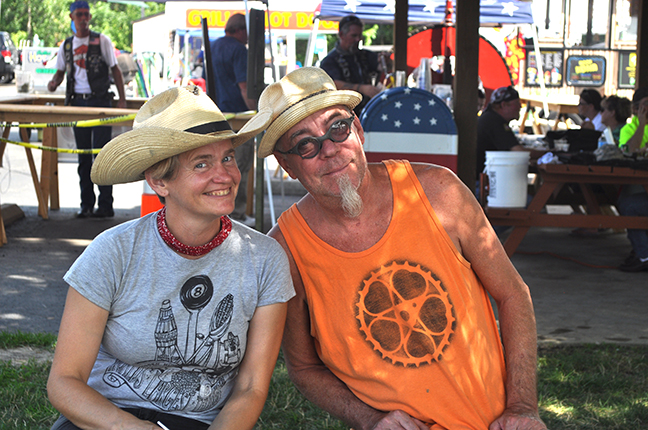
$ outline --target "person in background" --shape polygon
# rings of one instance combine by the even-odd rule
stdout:
[[[634,91],[632,102],[632,109],[634,114],[631,122],[622,127],[620,134],[619,146],[628,154],[646,155],[646,144],[648,140],[648,87],[642,87]],[[627,272],[639,272],[648,270],[648,230],[627,229],[627,236],[632,246],[631,252],[618,269]],[[620,214],[624,216],[637,216],[648,217],[648,194],[643,186],[635,185],[624,185],[622,189],[616,206]]]
[[[359,92],[337,89],[331,78],[319,68],[300,68],[267,87],[259,98],[260,109],[272,108],[272,121],[259,145],[259,157],[274,155],[285,172],[302,183],[309,193],[282,215],[269,234],[284,247],[290,262],[297,297],[291,298],[282,346],[289,375],[300,391],[311,401],[356,429],[490,429],[546,430],[538,415],[536,392],[536,334],[534,313],[528,288],[515,269],[471,191],[449,169],[435,165],[396,160],[368,164],[363,148],[364,130],[352,109],[362,100]],[[497,304],[502,341],[488,296],[489,292]]]
[[[619,145],[623,150],[629,153],[645,153],[648,140],[648,87],[640,87],[634,93],[632,103],[633,116],[631,121],[622,128],[620,132]]]
[[[175,430],[252,429],[262,411],[279,351],[288,300],[294,296],[287,257],[276,241],[227,217],[233,208],[240,177],[234,156],[236,147],[264,129],[271,115],[258,115],[235,134],[214,102],[195,85],[168,89],[143,104],[134,121],[133,130],[116,137],[103,148],[93,165],[92,178],[97,184],[108,185],[146,180],[165,206],[159,211],[111,228],[96,236],[64,276],[69,288],[47,387],[50,403],[61,413],[52,430],[72,430],[93,428],[161,430],[162,426]]]
[[[631,114],[631,103],[629,99],[612,95],[602,100],[601,105],[602,109],[601,116],[601,121],[606,127],[610,128],[614,141],[609,143],[619,144],[620,133],[621,129],[626,123]]]
[[[519,93],[511,86],[497,88],[491,95],[487,109],[478,117],[476,171],[477,179],[484,169],[486,151],[530,151],[530,160],[535,160],[544,154],[544,151],[524,147],[517,138],[509,126],[510,121],[519,119],[521,107]]]
[[[627,272],[639,272],[648,270],[648,230],[631,229],[627,229],[627,236],[632,246],[631,252],[621,265],[617,266],[619,270]],[[626,216],[635,216],[648,217],[648,194],[644,188],[639,186],[629,186],[625,185],[622,190],[616,206],[620,215]]]
[[[69,8],[75,34],[63,42],[59,49],[56,62],[56,72],[48,84],[48,91],[53,92],[62,83],[67,71],[66,94],[65,105],[88,107],[112,107],[113,94],[110,90],[111,83],[110,72],[119,94],[117,108],[126,108],[126,100],[123,77],[118,65],[111,40],[105,35],[90,31],[89,25],[92,17],[88,3],[82,0],[73,2]],[[78,154],[78,171],[80,182],[81,208],[76,218],[96,217],[96,218],[114,217],[112,190],[112,186],[99,186],[99,196],[96,198],[90,174],[94,158],[93,154]],[[74,127],[73,130],[77,148],[83,150],[100,149],[111,139],[112,127],[108,126]],[[96,201],[98,206],[95,211],[94,208]]]
[[[605,128],[601,121],[601,105],[602,97],[600,93],[593,89],[585,89],[581,92],[578,107],[579,116],[583,119],[583,123],[581,124],[581,128],[586,129],[592,129],[603,132]]]
[[[383,85],[379,81],[379,63],[377,54],[369,50],[359,49],[359,43],[362,38],[363,23],[356,15],[349,15],[342,18],[339,23],[338,40],[333,50],[321,61],[320,66],[334,81],[339,90],[353,90],[362,94],[363,100],[354,110],[359,116],[362,109],[370,99],[383,90]]]
[[[483,89],[479,88],[478,90],[477,107],[477,112],[480,116],[483,111],[485,104],[485,93]]]
[[[248,40],[248,36],[245,15],[238,13],[230,16],[225,27],[225,36],[217,39],[210,43],[212,70],[216,92],[216,104],[225,112],[242,112],[256,109],[256,101],[247,97],[247,64],[248,54],[246,46]],[[237,164],[242,176],[234,210],[230,215],[231,218],[240,221],[249,226],[255,226],[255,219],[246,214],[247,200],[248,173],[253,165],[254,157],[254,138],[236,148],[236,156]]]

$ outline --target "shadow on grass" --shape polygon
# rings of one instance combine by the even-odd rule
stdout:
[[[648,346],[624,346],[609,344],[601,345],[572,345],[540,347],[538,367],[538,386],[540,413],[548,428],[553,430],[568,429],[622,429],[627,430],[648,428]]]

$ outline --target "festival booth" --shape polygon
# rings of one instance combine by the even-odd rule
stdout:
[[[445,2],[430,2],[422,0],[409,0],[408,24],[427,27],[409,37],[407,45],[407,72],[410,73],[420,65],[421,59],[426,58],[432,59],[431,64],[443,64],[445,57],[455,58],[455,30],[453,26],[454,16],[447,16]],[[354,6],[349,6],[346,0],[322,0],[320,19],[339,19],[348,14],[354,14],[366,23],[392,23],[394,19],[393,3],[383,1],[367,0],[356,2]],[[496,26],[510,24],[530,24],[534,23],[530,3],[516,0],[482,0],[480,4],[480,26]],[[484,37],[480,35],[479,50],[479,74],[488,98],[493,90],[501,86],[512,85],[508,67],[501,53]],[[432,70],[443,74],[442,69]]]
[[[414,88],[393,88],[374,98],[366,107],[361,118],[366,137],[365,151],[370,162],[389,158],[403,158],[413,161],[421,161],[441,164],[457,172],[458,143],[457,130],[450,107],[452,103],[452,76],[446,73],[449,82],[443,80],[444,70],[437,68],[430,71],[432,84],[447,84],[439,86],[442,92],[432,88],[432,92]],[[452,11],[447,11],[445,2],[432,3],[419,0],[409,0],[408,24],[432,27],[419,32],[409,38],[407,45],[407,74],[421,69],[420,64],[450,65],[455,54],[455,32]],[[338,19],[353,13],[366,23],[392,23],[394,19],[394,4],[383,1],[369,0],[356,2],[351,4],[344,0],[323,0],[319,19]],[[506,63],[501,54],[484,38],[480,36],[479,73],[487,98],[494,89],[512,84]],[[533,23],[530,4],[518,1],[503,1],[483,0],[480,9],[480,25]],[[431,92],[445,93],[446,101]],[[418,85],[420,89],[431,89],[427,85]]]

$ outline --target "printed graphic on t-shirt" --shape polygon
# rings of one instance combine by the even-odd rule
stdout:
[[[86,63],[85,65],[88,49],[88,45],[83,44],[74,49],[73,55],[73,59],[75,66],[86,70]]]
[[[396,365],[411,366],[419,366],[441,360],[443,350],[449,345],[455,324],[454,308],[441,281],[437,279],[431,271],[419,265],[413,265],[407,262],[392,262],[373,271],[363,282],[360,288],[356,317],[360,324],[359,328],[366,339],[381,356]]]
[[[105,370],[103,381],[115,388],[125,385],[141,398],[150,402],[159,409],[167,411],[203,412],[212,409],[222,401],[222,389],[228,381],[236,376],[235,370],[241,360],[241,353],[239,337],[228,331],[232,317],[234,302],[232,293],[222,298],[211,317],[209,333],[205,335],[198,332],[197,328],[201,310],[212,300],[214,293],[213,284],[208,276],[200,275],[191,278],[185,282],[180,291],[180,299],[185,311],[189,313],[185,345],[180,345],[178,341],[182,328],[177,326],[170,300],[164,300],[161,305],[156,326],[152,331],[156,346],[155,356],[151,360],[130,365],[118,360]]]

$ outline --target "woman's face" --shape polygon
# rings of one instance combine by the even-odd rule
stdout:
[[[614,128],[617,124],[617,123],[614,110],[610,110],[606,106],[601,113],[601,120],[603,124],[609,127]]]
[[[165,182],[165,199],[168,210],[178,210],[190,216],[196,216],[209,218],[222,216],[231,213],[234,209],[234,203],[240,181],[241,175],[236,163],[234,149],[230,139],[209,144],[197,149],[180,154],[178,171],[174,178]]]

